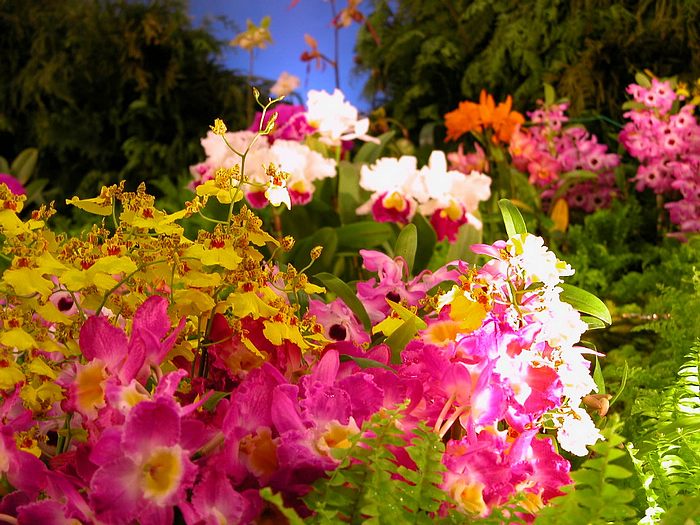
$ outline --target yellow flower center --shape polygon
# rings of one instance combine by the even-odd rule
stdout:
[[[463,481],[459,481],[452,486],[450,491],[451,495],[467,512],[475,514],[482,514],[488,509],[483,499],[483,491],[484,485],[479,482],[467,483]]]
[[[348,437],[359,433],[359,429],[352,419],[347,426],[341,424],[337,421],[333,421],[328,424],[327,429],[318,439],[316,445],[317,449],[321,452],[327,454],[333,449],[345,449],[350,448],[352,444]]]
[[[181,454],[181,450],[179,446],[173,447],[163,447],[157,448],[152,452],[143,466],[142,471],[142,480],[144,493],[145,497],[158,502],[162,502],[169,497],[178,486],[182,475],[183,468]]]
[[[463,211],[461,207],[455,201],[451,201],[448,207],[444,208],[440,213],[443,218],[448,217],[452,221],[456,221],[462,217]]]
[[[382,202],[383,206],[388,209],[395,209],[400,212],[404,211],[406,207],[406,202],[402,195],[397,192],[393,192],[385,197]]]
[[[77,373],[76,382],[76,395],[78,407],[85,413],[91,413],[105,405],[104,396],[104,382],[106,378],[104,363],[98,359],[82,367]]]
[[[524,492],[524,499],[520,503],[523,508],[532,514],[536,514],[538,511],[544,507],[544,503],[539,493],[529,492]]]

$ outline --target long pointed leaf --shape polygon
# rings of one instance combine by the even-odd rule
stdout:
[[[560,295],[561,300],[571,304],[577,310],[581,312],[595,317],[603,321],[609,325],[612,323],[611,315],[605,304],[597,297],[589,292],[575,286],[568,284],[560,284],[562,291]]]
[[[478,257],[478,255],[471,251],[470,247],[475,244],[481,243],[483,239],[483,229],[477,228],[470,224],[465,224],[460,227],[457,238],[450,246],[447,255],[447,261],[452,261],[457,259],[462,260],[471,264],[475,264]]]
[[[313,276],[317,279],[330,291],[338,297],[353,311],[363,325],[364,329],[370,332],[371,326],[371,322],[366,310],[349,285],[334,275],[326,272],[322,272]]]
[[[413,268],[416,273],[426,268],[433,254],[437,240],[437,236],[435,231],[428,221],[420,214],[416,214],[413,219],[412,223],[417,227],[417,250]]]
[[[391,364],[401,364],[401,352],[418,331],[417,323],[415,319],[408,319],[387,338],[385,342],[391,348]]]
[[[380,143],[378,144],[370,142],[366,142],[359,150],[353,159],[355,163],[373,163],[380,157],[389,141],[395,136],[395,131],[389,131],[378,137]]]
[[[38,150],[35,148],[27,148],[20,153],[14,160],[10,168],[12,174],[16,177],[18,181],[24,185],[27,183],[35,168],[38,157]]]
[[[352,248],[358,249],[365,248],[372,248],[378,246],[387,241],[392,237],[394,232],[388,223],[381,223],[366,221],[362,221],[338,227],[336,231],[338,238],[338,245],[342,248]]]
[[[517,235],[527,233],[527,229],[523,218],[520,212],[512,202],[507,199],[501,199],[498,203],[505,225],[507,234],[509,238],[513,237]]]
[[[394,248],[394,255],[402,257],[408,266],[409,274],[412,274],[418,242],[417,233],[417,227],[413,224],[407,224],[401,231],[396,241]]]

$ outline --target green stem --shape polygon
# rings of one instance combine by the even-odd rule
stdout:
[[[200,449],[193,453],[190,459],[194,461],[203,457],[215,450],[225,441],[225,437],[223,433],[219,432],[204,445]]]
[[[56,450],[57,455],[65,452],[70,444],[70,428],[71,422],[73,415],[72,413],[66,413],[63,429],[66,431],[66,435],[62,435],[59,433]]]
[[[223,221],[209,217],[205,215],[200,211],[197,213],[205,220],[213,223],[222,224],[229,224],[225,221]]]
[[[110,295],[115,292],[118,288],[128,281],[135,275],[146,267],[170,261],[167,259],[161,259],[159,260],[153,261],[146,263],[144,263],[136,268],[135,270],[120,280],[111,288],[106,292],[99,306],[96,310],[97,315],[99,315],[104,307]]]

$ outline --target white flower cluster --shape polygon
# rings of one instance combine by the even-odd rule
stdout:
[[[244,168],[247,179],[252,183],[264,187],[269,183],[265,168],[272,162],[281,171],[288,173],[287,188],[300,194],[312,194],[314,190],[313,181],[333,177],[336,173],[336,160],[327,158],[300,142],[285,140],[277,140],[271,145],[262,137],[253,143],[247,154]],[[205,163],[190,167],[195,177],[199,174],[201,183],[213,176],[214,171],[220,167],[229,168],[241,163],[241,158],[227,146],[226,141],[238,152],[244,152],[255,136],[255,132],[249,131],[228,132],[224,136],[226,143],[221,138],[210,131],[201,142],[207,156]],[[206,167],[209,176],[197,171],[202,169],[202,165]]]
[[[535,340],[545,342],[552,350],[549,360],[556,369],[562,384],[564,403],[552,415],[559,442],[564,449],[577,455],[588,454],[586,447],[603,438],[588,413],[580,407],[583,397],[598,390],[590,372],[590,362],[583,356],[588,353],[596,353],[577,345],[587,328],[586,323],[582,321],[579,312],[560,298],[562,277],[573,275],[574,271],[567,263],[558,259],[544,244],[544,240],[540,237],[525,233],[510,238],[506,244],[505,250],[508,254],[507,262],[510,267],[509,274],[522,279],[525,287],[538,282],[543,285],[528,298],[524,297],[523,302],[529,302],[528,313],[542,327]]]
[[[458,209],[460,215],[465,212],[471,223],[478,227],[482,224],[474,215],[478,208],[479,202],[487,200],[490,196],[491,178],[481,172],[473,171],[468,175],[461,172],[448,170],[445,154],[441,151],[433,151],[427,165],[417,169],[417,158],[413,156],[403,156],[399,158],[382,158],[370,166],[362,166],[359,186],[373,193],[369,201],[358,208],[357,213],[362,214],[368,213],[378,198],[394,195],[401,196],[411,208],[411,215],[417,211],[426,216],[430,216],[438,210]]]
[[[348,141],[356,139],[378,143],[378,139],[367,135],[369,128],[369,118],[358,119],[358,110],[347,101],[343,93],[336,88],[332,94],[317,90],[310,90],[307,95],[307,107],[306,118],[308,123],[316,128],[322,142],[332,146],[340,146],[342,141]]]

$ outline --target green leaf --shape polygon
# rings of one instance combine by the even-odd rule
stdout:
[[[260,495],[262,499],[274,505],[283,516],[287,518],[289,525],[304,525],[305,521],[300,517],[292,507],[286,506],[280,493],[273,493],[271,487],[265,487],[260,490]]]
[[[417,232],[417,249],[413,268],[414,274],[426,268],[433,254],[437,240],[436,232],[424,216],[420,214],[415,214],[412,223],[416,226]]]
[[[371,321],[363,305],[349,285],[334,275],[329,273],[322,272],[313,276],[319,281],[330,291],[342,300],[355,314],[363,325],[366,331],[371,331]]]
[[[651,82],[648,76],[641,72],[637,72],[635,75],[635,82],[642,87],[647,88],[651,88]]]
[[[588,180],[598,180],[599,175],[591,171],[580,169],[582,170],[575,170],[562,174],[560,178],[561,182],[551,199],[551,202],[555,202],[560,198],[564,196],[571,187],[581,182]]]
[[[517,235],[527,233],[525,222],[519,210],[507,199],[501,199],[498,203],[505,225],[507,234],[509,238],[513,237]]]
[[[230,392],[214,391],[212,395],[206,400],[202,406],[204,409],[210,412],[214,411],[216,406],[220,400],[230,395]]]
[[[675,507],[667,511],[663,516],[661,521],[661,525],[696,524],[700,521],[700,495],[685,495]]]
[[[598,388],[598,394],[606,394],[606,390],[604,377],[602,372],[602,368],[599,360],[597,356],[595,356],[595,365],[593,373],[593,378],[595,383]]]
[[[621,379],[620,381],[620,385],[617,392],[614,397],[610,401],[610,406],[612,406],[624,390],[628,378],[629,372],[629,364],[625,361]]]
[[[298,268],[302,268],[310,262],[310,251],[316,246],[322,246],[323,248],[321,255],[311,266],[315,271],[329,269],[334,260],[335,255],[338,245],[338,237],[335,230],[330,227],[324,227],[317,230],[314,234],[299,241],[289,255],[289,260],[294,262],[294,265]]]
[[[581,312],[595,317],[603,321],[609,325],[612,321],[610,313],[607,307],[601,300],[591,293],[570,284],[563,283],[559,285],[562,290],[560,295],[560,299],[570,304],[577,310]]]
[[[418,237],[417,236],[417,229],[415,225],[411,223],[403,227],[398,237],[394,246],[394,255],[398,257],[402,257],[406,262],[410,276],[412,272],[416,254]]]
[[[581,320],[588,324],[588,330],[602,329],[608,327],[604,322],[597,318],[592,316],[588,316],[582,315]]]
[[[457,238],[454,242],[450,244],[446,259],[447,261],[462,260],[471,264],[475,264],[477,260],[478,255],[471,251],[470,247],[483,241],[483,229],[478,229],[470,224],[465,224],[460,227]]]
[[[0,156],[0,172],[5,173],[9,173],[10,171],[10,166],[8,162],[4,157]]]
[[[10,170],[11,174],[16,177],[21,184],[25,185],[28,181],[34,171],[38,157],[38,150],[35,148],[27,148],[18,155],[12,163]]]
[[[544,83],[544,101],[546,106],[552,105],[556,101],[556,96],[555,91],[552,85],[548,83]]]
[[[380,143],[378,144],[370,142],[365,142],[359,150],[353,159],[355,163],[364,163],[371,164],[380,158],[387,144],[395,135],[395,131],[392,130],[379,136]]]
[[[625,468],[621,466],[613,464],[608,464],[605,468],[605,473],[606,477],[613,479],[625,479],[631,476],[633,474]]]
[[[379,246],[390,239],[393,235],[393,231],[389,223],[381,223],[364,221],[345,225],[339,227],[335,230],[338,238],[338,243],[339,247],[347,249],[366,249]]]
[[[419,329],[418,322],[417,323],[418,317],[408,319],[387,338],[384,342],[391,348],[391,364],[401,364],[401,352],[405,347],[413,338]]]
[[[353,356],[345,354],[341,354],[339,357],[340,362],[344,362],[351,361],[355,362],[360,368],[381,368],[389,370],[395,373],[395,370],[389,366],[373,359]]]
[[[355,210],[370,197],[363,195],[363,191],[359,185],[360,174],[359,170],[359,166],[345,161],[341,161],[338,166],[338,212],[342,224],[348,224],[358,221],[358,216]]]
[[[435,122],[429,122],[424,125],[421,129],[419,135],[419,146],[429,146],[433,148],[435,144],[434,136],[437,123]]]

